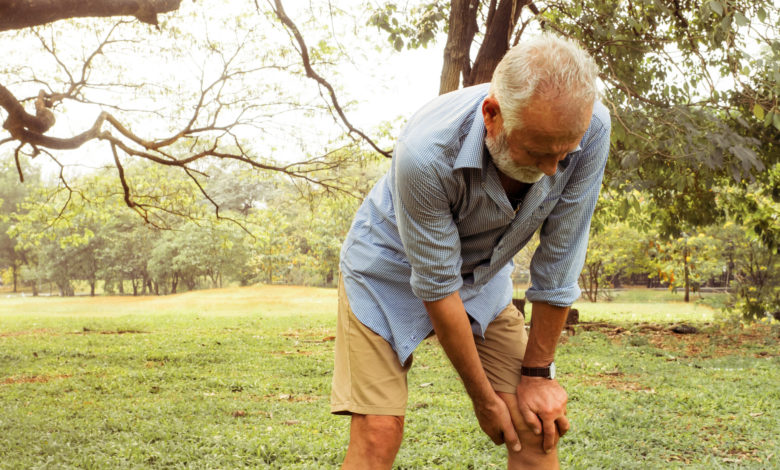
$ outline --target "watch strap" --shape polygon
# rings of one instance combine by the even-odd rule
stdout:
[[[521,376],[540,377],[544,378],[553,379],[555,374],[554,363],[552,363],[548,366],[544,367],[529,367],[521,366]]]

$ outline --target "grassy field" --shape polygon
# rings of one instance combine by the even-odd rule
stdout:
[[[30,298],[0,298],[0,469],[235,468],[319,469],[337,467],[347,446],[347,418],[328,415],[336,298],[334,290],[287,287],[260,287],[197,292],[168,297]],[[556,361],[570,397],[569,413],[575,429],[562,441],[561,456],[565,468],[583,469],[666,468],[780,468],[780,366],[777,325],[714,324],[711,308],[664,301],[663,294],[635,293],[611,303],[579,304],[583,324],[561,344]],[[436,342],[429,339],[417,350],[410,378],[410,396],[406,435],[396,468],[504,468],[503,452],[480,433],[467,398]],[[666,330],[669,321],[684,320],[701,328],[697,335],[676,335]]]

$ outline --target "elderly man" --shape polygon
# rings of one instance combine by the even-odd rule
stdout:
[[[331,405],[332,413],[351,415],[350,441],[343,467],[361,469],[390,468],[401,443],[407,395],[406,373],[411,366],[413,349],[434,332],[470,396],[479,425],[494,443],[508,446],[508,468],[558,468],[557,441],[569,428],[566,412],[567,394],[554,378],[554,353],[569,307],[580,294],[577,279],[584,263],[591,217],[597,200],[609,147],[610,118],[598,100],[597,69],[589,55],[572,42],[547,33],[511,49],[498,65],[490,85],[477,85],[438,97],[412,116],[398,139],[390,171],[375,186],[358,211],[342,250],[339,312]],[[512,306],[512,258],[541,226],[540,243],[531,263],[531,283],[525,297],[533,303],[531,332],[526,336],[522,315]]]

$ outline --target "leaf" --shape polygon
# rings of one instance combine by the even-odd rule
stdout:
[[[773,115],[776,113],[773,111],[769,111],[771,112],[767,113],[764,119],[764,125],[768,127],[768,126],[772,125],[773,117]]]
[[[734,16],[735,20],[738,26],[746,26],[748,23],[748,19],[741,12],[737,11],[734,14]]]
[[[403,39],[399,36],[397,36],[394,40],[393,47],[394,45],[395,50],[399,52],[403,49],[404,43]]]
[[[764,22],[766,18],[767,14],[764,8],[759,8],[759,10],[757,12],[758,19],[762,22]]]
[[[724,15],[723,14],[723,8],[722,4],[718,1],[714,0],[709,3],[709,5],[710,9],[714,12],[720,16]]]
[[[780,113],[776,112],[774,112],[773,115],[773,124],[779,131],[780,129]]]
[[[763,108],[760,104],[756,103],[754,106],[753,111],[754,114],[758,120],[763,120],[765,116],[765,112]]]
[[[623,168],[630,169],[635,168],[637,165],[639,160],[637,152],[632,151],[626,152],[621,161],[621,165]]]

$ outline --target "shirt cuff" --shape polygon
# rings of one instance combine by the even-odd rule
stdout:
[[[451,282],[443,283],[438,283],[434,281],[422,278],[412,273],[410,285],[415,296],[424,301],[429,302],[440,300],[460,290],[463,284],[462,277],[454,277]]]
[[[525,293],[526,299],[531,302],[543,302],[554,306],[563,307],[571,306],[581,295],[581,290],[577,284],[575,284],[565,287],[549,290],[543,290],[537,289],[532,286]]]

